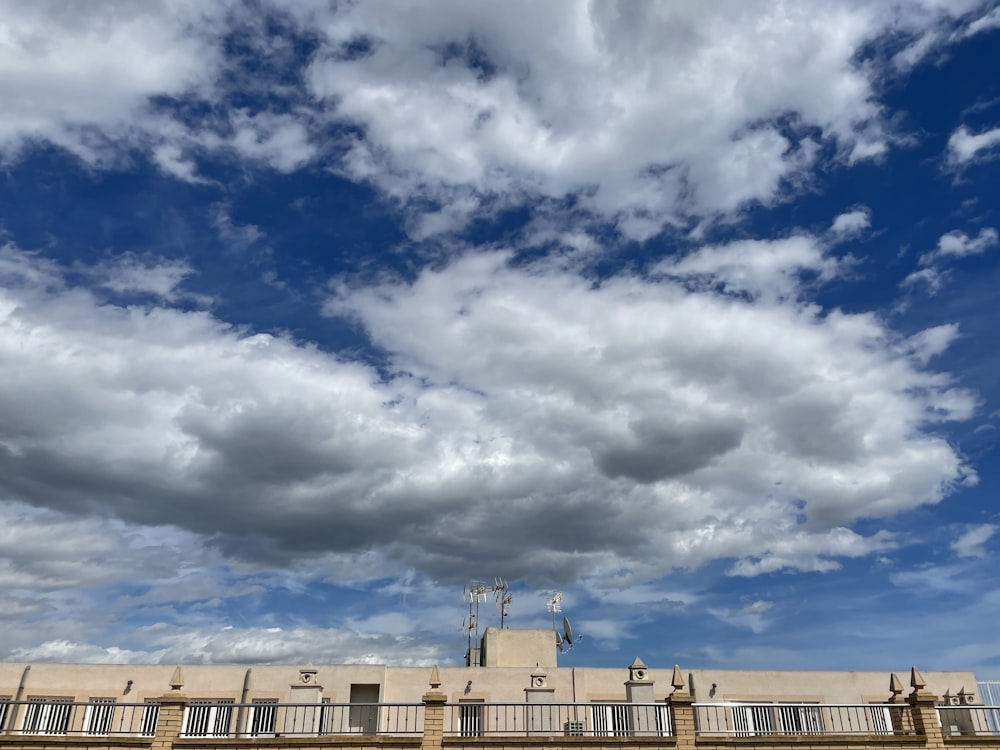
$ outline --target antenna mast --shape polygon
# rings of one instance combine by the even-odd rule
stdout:
[[[513,595],[509,590],[509,586],[506,580],[502,578],[495,578],[492,589],[494,596],[497,609],[500,611],[501,619],[500,629],[504,627],[506,618],[509,616]]]
[[[489,588],[485,582],[479,581],[472,581],[464,587],[463,598],[468,603],[468,615],[463,620],[463,632],[467,633],[468,645],[470,653],[474,642],[478,647],[479,641],[479,604],[486,601],[486,594]]]

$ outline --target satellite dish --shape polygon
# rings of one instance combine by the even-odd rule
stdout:
[[[557,646],[562,652],[564,644],[563,638],[559,632],[555,630],[555,638]]]
[[[573,634],[571,626],[568,618],[564,617],[563,620],[563,628],[565,636],[565,640],[568,644],[572,645],[573,641]]]

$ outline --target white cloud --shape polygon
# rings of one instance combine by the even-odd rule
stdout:
[[[111,261],[107,261],[86,271],[99,286],[121,294],[151,294],[168,301],[174,301],[185,295],[178,291],[178,285],[195,272],[186,261],[166,261],[156,258],[141,258],[129,252]]]
[[[438,645],[399,636],[364,634],[352,630],[307,626],[290,628],[260,627],[226,627],[194,628],[169,625],[155,625],[142,629],[140,634],[149,647],[140,651],[64,639],[50,640],[33,646],[14,649],[6,656],[7,660],[29,662],[116,663],[190,664],[195,663],[287,663],[392,664],[400,666],[427,666],[454,661]]]
[[[985,558],[987,554],[984,546],[1000,528],[994,524],[981,524],[972,527],[961,534],[951,545],[952,550],[960,557],[968,557]]]
[[[998,232],[993,228],[983,228],[976,238],[971,238],[963,232],[955,230],[939,237],[936,250],[932,253],[922,256],[921,263],[927,265],[937,260],[948,257],[962,257],[981,254],[992,247],[996,246],[998,242]]]
[[[830,228],[830,232],[839,237],[846,238],[856,236],[871,226],[871,217],[870,210],[866,207],[859,207],[838,215],[835,219]]]
[[[762,633],[770,625],[764,614],[774,606],[773,602],[757,600],[745,606],[737,609],[708,609],[709,613],[718,619],[731,625],[746,628],[756,634]]]
[[[140,4],[105,0],[79,5],[46,0],[29,3],[6,0],[0,4],[0,97],[5,103],[0,130],[0,149],[17,151],[28,139],[47,139],[69,150],[91,163],[114,157],[115,144],[106,142],[128,131],[135,120],[141,118],[150,96],[172,96],[206,89],[221,60],[214,38],[225,15],[225,7],[183,0],[176,2],[151,1]]]
[[[1000,143],[1000,128],[990,129],[977,134],[972,134],[964,124],[952,134],[948,141],[949,159],[953,164],[964,164],[975,159],[980,152],[986,152],[986,156],[992,157],[994,148]]]
[[[941,236],[935,249],[920,256],[919,261],[921,268],[908,274],[900,284],[903,288],[924,284],[931,295],[936,294],[944,285],[951,273],[941,266],[953,259],[981,254],[998,244],[998,232],[992,228],[983,228],[975,238],[971,238],[963,232],[955,230]]]
[[[917,361],[923,364],[946,351],[959,335],[959,326],[955,324],[945,324],[920,331],[908,339],[906,347]]]
[[[409,208],[415,238],[453,230],[478,215],[527,202],[543,207],[573,195],[580,209],[614,222],[629,237],[644,239],[670,225],[737,212],[749,202],[777,202],[802,186],[825,145],[847,163],[881,156],[896,138],[877,96],[883,66],[857,64],[859,50],[887,33],[912,40],[905,54],[914,61],[947,42],[937,29],[974,6],[970,3],[913,2],[894,7],[832,0],[817,8],[752,1],[675,6],[618,4],[514,3],[503,12],[458,2],[323,5],[274,1],[254,10],[235,4],[153,1],[137,5],[110,0],[88,3],[86,13],[58,2],[2,4],[4,44],[0,49],[0,93],[5,105],[0,148],[11,159],[27,144],[49,140],[94,165],[114,164],[143,151],[168,175],[200,183],[199,161],[207,154],[225,154],[287,173],[318,161],[352,179],[371,183]],[[312,59],[298,58],[281,21],[323,41]],[[235,29],[257,64],[252,75],[243,70],[224,40]],[[266,104],[255,110],[242,102],[257,94]],[[164,101],[195,102],[181,114]],[[967,153],[971,142],[958,138],[958,153]]]
[[[900,285],[905,288],[909,287],[913,287],[924,284],[931,295],[936,294],[943,286],[948,277],[948,272],[933,267],[929,267],[913,271],[904,278]]]
[[[653,271],[658,274],[701,282],[710,286],[721,286],[728,292],[745,293],[767,300],[798,297],[803,276],[810,275],[818,281],[825,281],[835,277],[843,262],[827,256],[814,238],[800,234],[783,240],[764,241],[746,240],[733,242],[723,246],[703,247],[681,258],[661,261]]]
[[[1000,27],[1000,8],[995,8],[969,23],[963,35],[967,37]]]
[[[940,374],[923,370],[917,358],[872,316],[826,311],[780,296],[752,304],[744,297],[624,274],[595,286],[558,266],[508,267],[503,254],[472,255],[404,283],[341,292],[329,309],[352,314],[391,357],[391,376],[280,337],[244,334],[202,312],[185,312],[158,305],[117,308],[60,281],[60,268],[7,250],[21,272],[0,298],[0,469],[0,489],[9,496],[64,512],[96,512],[134,524],[171,524],[211,539],[230,555],[269,562],[342,556],[341,569],[374,578],[402,562],[441,580],[462,578],[469,558],[494,574],[555,580],[612,575],[626,567],[640,581],[719,558],[743,560],[732,569],[742,575],[789,567],[818,571],[892,544],[884,533],[865,538],[843,527],[858,517],[883,517],[938,500],[971,475],[953,448],[924,427],[941,419],[968,419],[975,401]],[[753,282],[769,289],[801,263],[802,251],[782,255]]]

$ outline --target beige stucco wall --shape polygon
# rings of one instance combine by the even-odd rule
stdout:
[[[552,630],[521,630],[488,628],[484,637],[487,667],[448,667],[440,669],[441,689],[450,701],[470,700],[523,703],[534,672],[543,672],[554,702],[624,701],[629,668],[556,667],[556,645]],[[683,670],[684,680],[697,701],[752,700],[818,701],[828,703],[862,703],[889,699],[889,672],[806,671]],[[251,667],[249,698],[272,698],[284,702],[317,703],[321,697],[339,703],[349,703],[352,685],[379,685],[379,699],[385,703],[418,703],[428,688],[430,669],[371,665],[272,665]],[[169,689],[175,665],[94,665],[41,663],[30,666],[23,697],[71,697],[83,702],[93,698],[115,698],[120,702],[139,702],[165,694]],[[192,698],[227,698],[240,701],[247,665],[188,665],[183,667],[183,693]],[[929,692],[939,695],[977,689],[974,672],[925,672]],[[0,697],[14,697],[25,663],[0,663]],[[646,670],[656,700],[663,700],[671,691],[672,664]],[[908,685],[908,669],[903,665],[898,673],[904,685]],[[302,672],[314,672],[307,683],[303,681]]]
[[[699,702],[730,700],[797,700],[847,704],[888,699],[889,673],[880,672],[686,670],[682,673]],[[429,669],[370,665],[317,665],[315,683],[302,687],[299,665],[252,666],[249,698],[272,698],[293,702],[315,702],[321,696],[339,703],[349,702],[351,684],[380,684],[380,700],[389,703],[416,703],[428,689]],[[39,663],[31,666],[23,697],[42,696],[72,697],[81,701],[99,697],[114,697],[120,702],[138,702],[167,693],[174,669],[173,665],[91,665]],[[441,689],[450,701],[469,700],[522,703],[536,667],[453,667],[440,669]],[[563,667],[542,669],[555,702],[624,701],[628,668],[616,668]],[[240,699],[247,667],[240,665],[191,665],[183,667],[183,692],[191,698],[223,698]],[[930,693],[975,691],[976,678],[973,672],[924,672]],[[0,667],[0,696],[14,697],[25,664],[2,663]],[[649,668],[655,699],[662,700],[670,693],[672,668]],[[900,669],[899,675],[906,686],[909,674]],[[126,693],[127,680],[132,680],[132,687]],[[713,683],[717,686],[714,695],[709,694]]]

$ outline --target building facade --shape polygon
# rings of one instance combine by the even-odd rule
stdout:
[[[862,747],[933,748],[1000,747],[1000,708],[980,699],[975,674],[967,671],[890,674],[877,672],[693,670],[650,668],[639,657],[625,668],[559,667],[553,631],[489,629],[478,646],[476,666],[427,669],[376,665],[323,665],[319,666],[0,664],[0,750],[39,750],[148,748],[152,750],[208,750],[261,748],[358,747],[439,750],[471,747],[501,750],[549,750],[623,746],[715,750],[751,746],[756,750],[794,745],[812,750]]]

